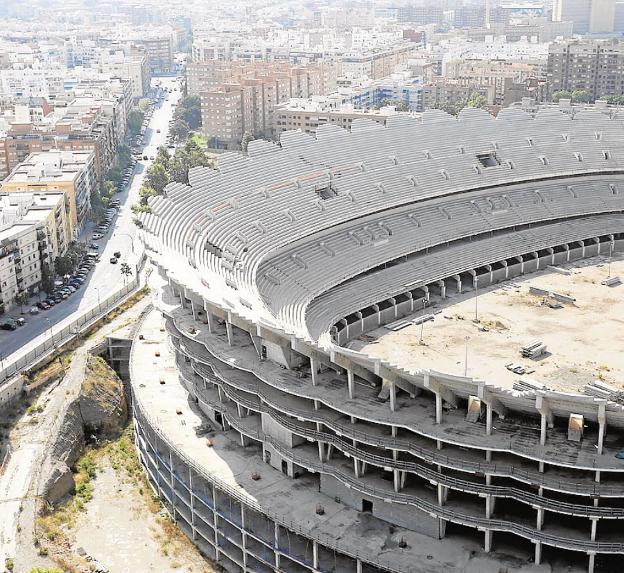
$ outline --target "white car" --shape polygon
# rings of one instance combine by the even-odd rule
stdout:
[[[104,236],[100,233],[97,232],[92,235],[92,239],[95,240],[101,239]]]

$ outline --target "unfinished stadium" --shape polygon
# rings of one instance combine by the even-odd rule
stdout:
[[[573,117],[548,109],[531,118],[519,110],[503,110],[496,119],[483,110],[465,109],[457,119],[439,111],[426,112],[421,121],[397,115],[385,127],[359,119],[349,132],[333,126],[320,127],[315,138],[300,132],[284,132],[280,144],[251,141],[247,156],[230,153],[219,156],[218,169],[196,168],[189,173],[190,185],[171,183],[140,217],[142,241],[159,272],[155,309],[143,319],[132,350],[131,367],[137,442],[150,481],[181,527],[207,555],[231,571],[352,572],[618,571],[624,549],[624,458],[624,409],[621,390],[624,308],[616,274],[624,271],[624,127],[621,118],[586,109]]]

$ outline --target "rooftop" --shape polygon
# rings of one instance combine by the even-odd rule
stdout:
[[[68,182],[75,180],[77,176],[90,162],[93,155],[91,151],[64,151],[53,150],[42,152],[32,153],[27,159],[18,165],[6,179],[4,183],[27,183]]]

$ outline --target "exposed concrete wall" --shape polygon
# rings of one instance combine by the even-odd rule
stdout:
[[[339,498],[340,502],[359,511],[363,511],[363,499],[372,503],[372,514],[378,518],[393,524],[401,526],[436,539],[442,538],[444,530],[439,519],[431,517],[413,507],[387,503],[380,499],[370,497],[346,487],[342,483],[331,476],[320,474],[320,491],[331,498]]]
[[[283,445],[290,448],[294,447],[305,442],[304,438],[295,435],[273,419],[269,414],[261,413],[262,427],[264,434],[271,437],[278,442]]]
[[[20,375],[17,375],[5,383],[0,386],[0,412],[5,411],[11,407],[15,402],[15,401],[21,397],[24,390],[24,377]]]
[[[302,365],[305,361],[304,357],[293,351],[289,346],[285,346],[263,339],[262,344],[266,350],[266,358],[289,369],[292,369]]]

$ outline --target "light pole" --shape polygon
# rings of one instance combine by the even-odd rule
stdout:
[[[130,234],[124,233],[117,233],[117,236],[125,236],[131,239],[131,247],[133,255],[134,253],[134,239]]]
[[[49,330],[49,335],[51,339],[53,344],[54,344],[53,334],[52,331],[52,327],[50,319],[46,317],[45,320],[47,324],[47,330]]]
[[[613,245],[613,241],[610,241],[609,245],[609,249],[608,268],[608,274],[607,278],[610,278],[611,276],[611,264]]]
[[[424,328],[424,324],[425,320],[424,320],[426,301],[426,297],[423,297],[422,302],[423,302],[421,318],[420,340],[420,344],[423,344]]]
[[[467,377],[468,359],[468,343],[470,339],[470,337],[469,336],[465,336],[465,350],[464,377]]]
[[[475,294],[475,315],[474,322],[477,323],[479,322],[478,313],[478,281],[479,277],[475,274],[474,280]]]
[[[94,287],[97,293],[98,309],[98,313],[100,310],[100,296],[99,287]]]

